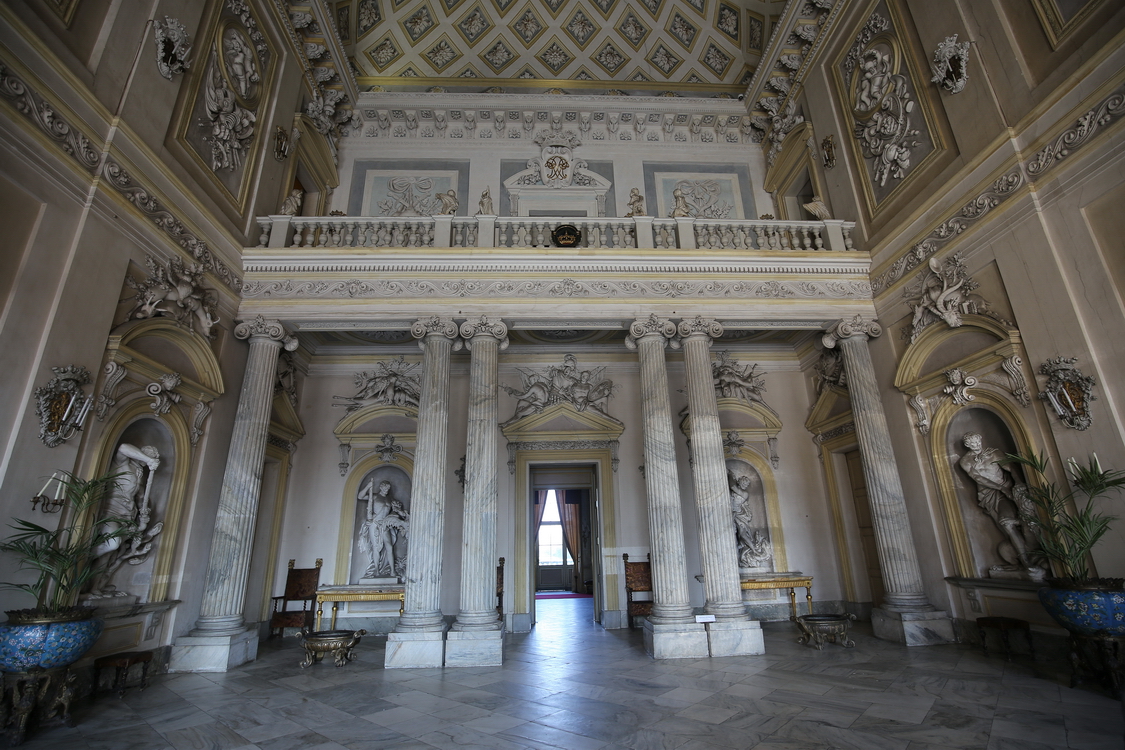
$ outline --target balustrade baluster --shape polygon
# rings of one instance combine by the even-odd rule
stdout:
[[[455,222],[453,226],[454,233],[453,240],[453,247],[463,247],[463,224],[459,222]]]
[[[823,250],[823,239],[821,235],[821,226],[816,226],[812,228],[813,240],[816,250]]]
[[[507,238],[508,222],[504,220],[499,220],[498,223],[499,239],[497,243],[498,247],[508,247]]]
[[[296,219],[291,220],[291,226],[294,231],[291,245],[297,247],[303,246],[303,234],[304,222]]]
[[[265,219],[267,220],[258,220],[258,224],[262,230],[262,232],[259,238],[259,242],[258,247],[266,247],[270,235],[272,224],[271,220]]]
[[[802,243],[803,248],[807,250],[810,249],[812,245],[809,230],[810,229],[806,226],[801,227]]]
[[[344,226],[345,230],[344,242],[344,246],[350,247],[354,246],[353,241],[355,237],[356,222],[345,222]]]
[[[854,249],[851,236],[851,229],[846,226],[842,228],[842,232],[844,237],[845,250],[849,251]]]

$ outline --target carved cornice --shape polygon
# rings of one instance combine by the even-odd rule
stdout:
[[[828,349],[835,348],[838,342],[843,339],[861,336],[875,338],[882,334],[882,329],[875,319],[866,320],[860,314],[851,319],[842,319],[829,328],[823,335],[821,340],[824,347]]]
[[[1066,130],[1047,146],[1042,149],[1024,164],[1028,174],[1034,177],[1044,173],[1057,163],[1088,143],[1097,134],[1125,112],[1125,85],[1122,85],[1081,116]]]
[[[9,67],[0,61],[0,96],[9,101],[27,119],[37,126],[41,132],[54,141],[86,171],[92,174],[96,172],[100,157],[98,150],[93,147],[90,140],[83,132],[60,115],[59,109],[32,88],[22,79],[13,73]]]
[[[872,291],[877,295],[884,291],[900,279],[908,272],[924,262],[949,242],[965,231],[1012,196],[1016,190],[1026,183],[1022,170],[1015,169],[996,179],[989,188],[965,204],[955,213],[929,232],[922,240],[914,244],[909,252],[894,262],[890,268],[872,279]]]
[[[509,456],[508,465],[510,474],[514,474],[516,467],[516,452],[521,451],[552,451],[607,450],[611,451],[611,464],[613,472],[617,473],[619,466],[619,459],[618,454],[619,440],[592,440],[555,440],[521,441],[509,442],[507,446]]]
[[[854,422],[849,422],[814,436],[814,442],[821,444],[841,436],[855,432],[855,426]]]
[[[871,287],[867,281],[790,282],[768,281],[689,281],[667,280],[645,281],[587,281],[566,278],[557,280],[499,281],[468,280],[434,281],[420,279],[315,281],[303,280],[250,281],[243,284],[243,298],[301,299],[308,298],[523,298],[681,298],[685,297],[751,299],[832,299],[865,300],[871,298]]]

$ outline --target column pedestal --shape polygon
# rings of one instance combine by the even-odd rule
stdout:
[[[703,624],[695,623],[667,624],[657,624],[646,618],[643,622],[643,634],[646,654],[655,659],[696,658],[707,658],[710,654],[707,633]]]
[[[721,620],[707,624],[707,639],[711,657],[758,655],[765,653],[763,634],[759,622],[751,620]]]
[[[235,667],[255,660],[258,646],[258,627],[252,626],[235,635],[220,635],[208,636],[188,635],[177,638],[171,651],[168,672],[225,672]]]
[[[405,668],[441,668],[445,662],[445,627],[439,630],[396,632],[388,633],[384,669]]]
[[[501,666],[503,662],[503,640],[504,632],[501,628],[493,630],[450,630],[446,635],[444,663],[445,667],[492,666]]]
[[[888,610],[882,607],[877,607],[872,610],[871,618],[874,635],[878,638],[903,644],[909,646],[936,645],[956,642],[949,612],[937,610],[918,612],[897,612]]]

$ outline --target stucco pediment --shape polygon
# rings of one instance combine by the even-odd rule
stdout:
[[[619,421],[590,409],[580,411],[570,403],[556,403],[537,413],[531,414],[509,423],[502,428],[502,432],[510,442],[537,439],[592,439],[616,439],[624,432],[624,425]]]

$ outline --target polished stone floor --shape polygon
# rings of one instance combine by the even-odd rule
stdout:
[[[875,640],[861,623],[855,630],[856,649],[826,644],[822,652],[798,644],[788,622],[765,625],[766,656],[655,662],[645,656],[638,631],[604,631],[592,624],[589,598],[537,601],[540,621],[532,633],[507,636],[504,667],[389,671],[382,669],[384,638],[366,638],[356,661],[338,670],[329,662],[298,670],[301,655],[294,639],[262,643],[258,661],[226,674],[163,675],[145,692],[130,691],[122,701],[108,694],[75,710],[78,727],[45,730],[23,745],[30,750],[254,750],[406,750],[410,748],[564,748],[568,750],[747,748],[782,749],[931,750],[954,748],[1022,750],[1123,748],[1122,704],[1094,692],[1068,689],[1061,675],[1037,675],[1025,656],[1010,663],[965,645],[907,649]]]

